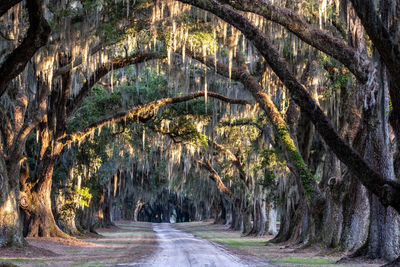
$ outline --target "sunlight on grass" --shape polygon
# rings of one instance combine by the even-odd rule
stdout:
[[[222,243],[227,245],[236,247],[249,246],[255,247],[258,246],[264,246],[265,242],[264,240],[256,240],[240,239],[222,238],[213,238],[215,239],[210,239],[211,241],[216,242]]]
[[[11,264],[16,264],[14,265],[21,264],[28,264],[29,262],[31,265],[33,261],[35,264],[35,266],[41,266],[39,265],[46,262],[46,260],[40,259],[36,259],[18,258],[11,258],[1,257],[0,260],[0,267],[2,263]]]
[[[89,263],[75,264],[69,266],[71,267],[91,267],[106,266],[106,264],[99,262],[91,262],[93,263]]]
[[[303,264],[311,266],[331,265],[335,264],[335,262],[336,261],[323,258],[302,257],[284,257],[280,258],[270,259],[274,262],[284,263],[299,264]]]
[[[237,236],[237,232],[227,236],[227,233],[209,231],[211,232],[194,232],[195,235],[206,239],[211,241],[216,242],[227,245],[237,247],[249,246],[250,247],[265,246],[265,240],[261,239],[249,238]]]

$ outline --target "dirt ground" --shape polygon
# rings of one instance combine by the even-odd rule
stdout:
[[[58,238],[28,238],[27,241],[30,246],[28,248],[18,249],[14,248],[8,249],[0,249],[0,263],[13,264],[19,266],[80,266],[84,267],[99,266],[114,266],[121,263],[138,261],[149,256],[156,251],[158,245],[155,236],[151,223],[136,222],[138,223],[119,221],[116,226],[108,229],[98,229],[99,236],[77,240],[66,240]]]
[[[298,267],[309,266],[319,267],[328,266],[341,266],[370,267],[383,265],[385,261],[373,261],[361,258],[343,261],[339,264],[335,263],[347,255],[335,251],[323,250],[317,247],[302,249],[304,248],[286,247],[282,244],[278,245],[267,242],[274,236],[256,237],[243,237],[239,232],[230,230],[228,226],[220,225],[216,225],[211,222],[192,222],[190,223],[180,223],[173,226],[177,228],[193,234],[194,235],[222,245],[226,249],[230,251],[234,254],[239,255],[243,259],[256,257],[262,259],[266,259],[270,262],[278,266],[294,266]]]
[[[56,238],[28,238],[29,247],[21,249],[16,248],[0,249],[0,266],[8,266],[3,264],[22,266],[114,266],[126,263],[148,263],[150,258],[154,258],[155,254],[161,250],[151,223],[119,221],[116,227],[105,229],[98,229],[99,236],[94,236],[84,239],[68,240]],[[360,259],[343,262],[336,264],[338,260],[345,256],[342,253],[314,248],[302,249],[267,243],[273,236],[258,237],[242,237],[238,231],[229,230],[227,226],[215,225],[211,222],[192,222],[190,223],[181,223],[173,225],[174,228],[188,232],[196,236],[210,241],[240,258],[244,262],[269,262],[277,266],[312,266],[316,267],[331,266],[348,266],[365,267],[380,266],[385,262],[379,261],[369,261],[365,259]]]
[[[193,234],[177,229],[175,225],[162,223],[163,224],[154,224],[153,228],[157,234],[157,239],[159,246],[156,254],[141,262],[136,262],[129,266],[148,267],[203,267],[207,266],[220,267],[275,267],[266,260],[255,259],[250,257],[244,258],[229,251],[222,246],[199,237],[195,237]]]

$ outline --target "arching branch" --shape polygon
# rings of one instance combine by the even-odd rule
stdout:
[[[109,62],[102,65],[92,74],[84,84],[80,90],[78,95],[68,104],[67,116],[71,117],[81,105],[84,99],[89,93],[91,88],[103,77],[110,72],[113,67],[114,70],[119,69],[126,67],[130,65],[142,63],[150,60],[157,59],[162,59],[166,57],[166,55],[159,53],[153,53],[139,52],[127,58],[116,58]]]
[[[246,174],[244,170],[244,167],[237,156],[230,151],[230,150],[225,148],[221,145],[217,143],[210,140],[209,139],[209,144],[210,146],[213,145],[214,149],[220,153],[225,154],[225,155],[229,161],[233,164],[238,171],[239,173],[239,177],[247,188],[251,187],[250,186],[250,180],[246,178]]]
[[[317,185],[296,146],[291,136],[286,123],[282,116],[270,97],[263,89],[259,82],[248,72],[247,67],[244,65],[239,68],[231,67],[231,79],[239,82],[243,84],[246,90],[250,92],[260,105],[260,106],[265,112],[268,118],[271,122],[275,133],[285,148],[285,155],[290,169],[300,181],[303,187],[299,184],[301,194],[311,194],[313,200],[322,203],[322,195],[321,195]],[[209,57],[205,59],[201,56],[194,55],[192,51],[187,51],[187,54],[193,58],[212,68],[215,68],[215,62],[213,58]],[[217,69],[217,73],[228,78],[229,76],[229,67],[217,61],[216,67]]]
[[[333,36],[321,30],[311,26],[300,16],[292,10],[272,3],[270,1],[260,0],[243,0],[239,1],[233,0],[221,0],[238,10],[255,13],[267,19],[283,26],[302,40],[308,44],[333,57],[344,65],[362,82],[366,82],[368,78],[366,67],[360,60],[359,56],[354,48],[346,44],[340,39]]]
[[[232,192],[226,187],[222,181],[222,180],[218,173],[212,166],[209,160],[204,160],[204,162],[200,161],[197,161],[198,165],[205,169],[206,170],[210,173],[210,179],[212,179],[216,184],[218,188],[221,192],[230,196],[232,195]]]
[[[51,30],[46,20],[44,19],[42,11],[42,0],[31,0],[26,2],[29,15],[29,28],[25,37],[20,45],[10,54],[7,57],[0,67],[0,97],[3,95],[10,81],[19,75],[24,69],[27,63],[40,48],[46,44]]]
[[[23,0],[2,0],[0,6],[0,16],[2,16],[11,8],[15,5],[22,1]]]
[[[390,122],[396,135],[398,148],[400,148],[400,46],[398,42],[396,43],[393,36],[390,33],[377,13],[374,2],[370,0],[351,0],[355,10],[371,40],[378,51],[386,66],[390,75],[390,84],[389,88],[392,105],[393,108],[390,114]]]
[[[109,116],[107,116],[91,124],[84,129],[80,131],[62,136],[58,141],[65,145],[69,143],[78,141],[91,133],[97,129],[102,127],[108,124],[117,122],[136,117],[142,114],[147,113],[151,113],[163,106],[170,104],[185,102],[193,99],[205,96],[206,93],[203,91],[198,91],[200,92],[193,93],[186,96],[160,99],[141,106],[134,107],[127,111],[122,111]],[[239,104],[244,105],[248,104],[248,101],[240,99],[231,99],[224,96],[220,94],[213,92],[208,92],[207,95],[209,97],[215,98],[230,104]]]
[[[357,15],[360,19],[365,29],[374,45],[379,52],[394,80],[398,84],[400,84],[400,49],[399,44],[395,42],[393,37],[383,23],[376,10],[375,3],[371,0],[351,0]]]
[[[207,11],[211,12],[240,30],[254,45],[266,60],[272,69],[290,92],[292,98],[304,113],[308,115],[315,126],[318,132],[335,154],[362,183],[366,188],[379,197],[380,201],[385,205],[390,205],[400,212],[400,198],[396,197],[400,194],[400,183],[386,179],[369,166],[357,152],[339,135],[322,110],[313,99],[302,84],[298,81],[294,75],[289,69],[287,62],[283,59],[272,45],[270,41],[258,28],[251,24],[249,20],[231,8],[223,5],[219,2],[215,0],[179,0],[179,1],[196,6]]]

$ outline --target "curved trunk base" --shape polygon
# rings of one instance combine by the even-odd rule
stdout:
[[[54,219],[52,212],[45,207],[37,207],[34,212],[29,219],[28,235],[26,236],[33,237],[58,237],[67,239],[71,239],[72,237],[62,231],[57,225]]]

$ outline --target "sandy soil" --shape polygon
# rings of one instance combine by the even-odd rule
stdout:
[[[175,228],[189,232],[196,236],[203,238],[221,245],[232,253],[239,256],[243,260],[265,259],[278,266],[292,266],[301,267],[312,266],[314,267],[335,266],[373,267],[382,266],[385,262],[381,260],[374,261],[363,258],[351,259],[337,263],[341,259],[347,255],[340,252],[313,247],[309,248],[290,247],[280,244],[272,244],[267,242],[274,236],[254,237],[243,237],[239,232],[230,230],[228,226],[220,225],[216,225],[211,222],[193,222],[189,223],[181,223],[174,225]]]
[[[228,251],[222,248],[222,247],[203,239],[195,237],[193,235],[174,228],[171,224],[154,224],[153,228],[157,234],[157,240],[159,244],[159,248],[156,254],[148,259],[142,261],[124,265],[125,266],[135,266],[174,267],[219,266],[235,267],[254,266],[273,266],[265,261],[261,262],[257,262],[253,260],[249,261],[238,258]]]
[[[107,229],[97,229],[100,236],[78,240],[68,240],[56,238],[27,238],[30,247],[22,249],[0,249],[0,263],[10,263],[19,266],[113,266],[120,263],[139,261],[152,255],[156,250],[158,245],[155,236],[151,223],[143,223],[123,222],[117,224],[118,227],[114,227]]]

